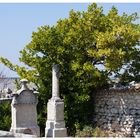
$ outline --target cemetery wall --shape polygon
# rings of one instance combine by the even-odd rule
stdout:
[[[114,132],[121,132],[122,136],[125,135],[131,136],[135,136],[135,137],[140,134],[140,91],[138,91],[134,89],[112,89],[108,90],[103,90],[101,91],[96,93],[94,101],[94,105],[95,111],[94,109],[93,124],[104,130],[110,130]]]

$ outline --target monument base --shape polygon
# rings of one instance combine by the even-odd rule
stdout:
[[[47,106],[47,119],[45,131],[45,137],[67,137],[67,129],[65,128],[64,113],[64,104],[63,100],[54,98],[51,98],[48,103]]]
[[[55,129],[50,128],[46,128],[45,131],[45,137],[67,137],[67,129],[65,128],[53,128]]]
[[[34,135],[38,137],[40,136],[40,130],[38,126],[32,126],[34,127],[29,126],[31,127],[24,127],[12,128],[11,126],[10,132],[16,133],[20,133],[27,134]]]

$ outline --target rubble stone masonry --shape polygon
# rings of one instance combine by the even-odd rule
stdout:
[[[140,90],[132,89],[109,89],[107,90],[103,90],[99,92],[97,92],[94,99],[95,99],[94,106],[95,110],[93,118],[93,123],[104,130],[110,130],[114,132],[120,132],[124,135],[132,136],[137,137],[137,135],[140,135]]]

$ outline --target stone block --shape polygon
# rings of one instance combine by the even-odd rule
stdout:
[[[17,138],[36,138],[36,135],[32,135],[19,133],[14,133],[6,131],[0,131],[0,137],[4,138],[5,137],[14,138],[12,137]]]
[[[61,128],[59,129],[54,129],[53,132],[53,136],[56,137],[66,137],[67,136],[67,132],[66,128]]]
[[[10,132],[6,131],[0,131],[0,137],[14,137],[14,134]]]
[[[48,110],[48,120],[54,120],[59,121],[64,120],[64,103],[63,102],[59,102],[51,101],[51,99],[48,103],[48,108],[47,106]]]
[[[67,129],[65,128],[53,128],[55,129],[47,128],[46,126],[45,133],[45,137],[67,137]]]

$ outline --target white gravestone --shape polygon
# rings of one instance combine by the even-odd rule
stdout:
[[[38,136],[40,136],[40,130],[38,125],[37,124],[37,112],[36,108],[38,101],[37,94],[31,90],[28,89],[27,85],[28,81],[26,79],[22,79],[21,82],[22,86],[20,90],[13,94],[13,99],[11,104],[12,118],[12,122],[10,131],[14,133],[19,133],[30,134]]]
[[[59,94],[59,84],[60,70],[59,65],[53,65],[52,72],[52,97],[49,101],[47,105],[47,118],[45,132],[45,137],[67,137],[67,129],[65,128],[64,113],[64,104],[63,100],[60,99]]]

